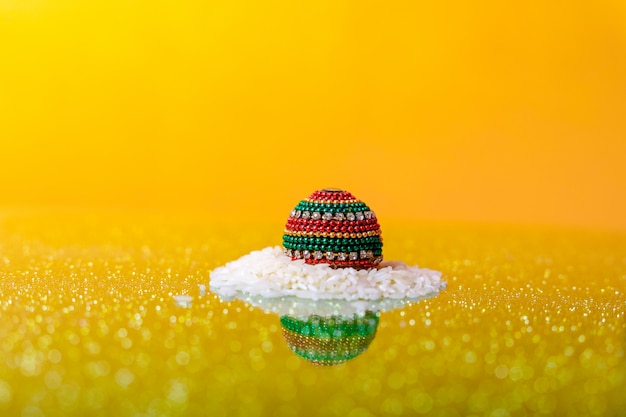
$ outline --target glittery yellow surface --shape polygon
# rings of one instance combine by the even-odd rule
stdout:
[[[114,213],[97,214],[75,213],[6,213],[0,216],[0,416],[387,416],[410,415],[449,416],[626,416],[626,319],[626,235],[612,233],[514,228],[390,223],[381,218],[386,259],[397,259],[442,271],[449,287],[440,296],[381,315],[376,336],[365,353],[341,365],[319,368],[292,353],[283,338],[279,318],[236,301],[225,303],[212,294],[201,295],[199,284],[207,285],[210,270],[257,248],[280,243],[283,224],[227,224],[197,216]],[[176,304],[175,295],[192,295],[191,304]]]

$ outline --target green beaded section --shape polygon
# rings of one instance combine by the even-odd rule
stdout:
[[[310,248],[316,245],[331,246],[339,248],[360,247],[364,249],[379,249],[383,247],[383,243],[380,239],[380,236],[372,236],[349,238],[315,237],[316,236],[292,236],[285,234],[283,237],[283,242],[287,245],[295,246],[287,249],[299,249],[300,246],[305,249]]]
[[[361,202],[355,203],[354,202],[346,203],[332,204],[334,203],[322,203],[301,201],[295,208],[295,210],[324,213],[328,212],[332,213],[343,212],[343,213],[350,212],[357,212],[370,211],[369,207],[365,204]]]
[[[375,256],[379,256],[382,255],[382,247],[380,246],[376,247],[363,245],[348,246],[320,245],[289,244],[285,243],[283,245],[285,249],[295,250],[302,251],[307,251],[307,250],[311,252],[315,251],[328,252],[339,252],[344,253],[366,251],[372,251]]]
[[[288,249],[297,250],[314,250],[340,252],[347,252],[365,250],[372,250],[376,255],[380,255],[381,253],[383,244],[379,236],[373,236],[358,238],[328,238],[320,237],[290,236],[285,234],[283,237],[283,246]]]
[[[281,322],[285,337],[294,353],[314,363],[321,365],[335,365],[354,358],[364,352],[374,339],[379,321],[378,313],[368,312],[363,316],[344,317],[340,316],[323,317],[314,315],[305,320],[301,320],[287,316],[281,316]]]
[[[364,250],[367,251],[371,250],[374,256],[382,256],[382,248],[373,248],[370,246],[360,246],[340,247],[329,245],[314,245],[310,246],[304,245],[294,245],[284,244],[285,249],[287,249],[303,251],[307,250],[311,252],[315,251],[340,253],[359,252]]]
[[[336,238],[326,237],[304,236],[295,236],[287,234],[283,234],[283,240],[290,243],[315,244],[336,244],[341,246],[345,246],[357,244],[366,244],[371,245],[382,244],[379,236],[370,236],[350,238],[342,238],[344,237]]]
[[[382,255],[382,247],[374,248],[370,246],[355,246],[341,247],[330,245],[310,245],[295,244],[297,245],[289,244],[283,244],[284,248],[287,249],[302,251],[306,251],[307,250],[311,252],[315,251],[328,252],[340,252],[344,253],[353,252],[367,251],[371,250],[376,257]]]
[[[368,311],[362,316],[345,317],[339,316],[324,317],[315,315],[311,316],[305,320],[298,319],[288,316],[281,316],[280,321],[282,326],[286,329],[304,336],[308,336],[326,339],[335,339],[349,337],[363,337],[371,335],[375,333],[379,322],[379,317],[377,313]]]

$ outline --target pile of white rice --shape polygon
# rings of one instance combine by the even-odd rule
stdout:
[[[352,268],[332,268],[326,264],[309,265],[302,260],[294,261],[284,255],[282,248],[276,246],[253,252],[214,270],[210,276],[210,289],[223,297],[233,297],[238,294],[266,297],[283,297],[290,296],[315,300],[330,299],[356,300],[403,299],[418,299],[437,294],[440,290],[445,288],[445,282],[441,280],[441,272],[410,266],[400,262],[382,262],[376,269],[366,270],[359,270]]]

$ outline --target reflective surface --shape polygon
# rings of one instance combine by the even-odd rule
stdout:
[[[430,226],[382,221],[386,257],[442,271],[449,287],[438,296],[378,315],[375,336],[367,341],[367,349],[341,365],[317,366],[293,352],[293,342],[283,337],[284,317],[240,301],[224,302],[206,291],[210,270],[252,250],[281,242],[282,218],[274,224],[222,224],[198,217],[133,214],[4,214],[0,219],[0,415],[19,416],[114,415],[118,416],[231,415],[315,416],[424,415],[448,416],[619,415],[626,409],[624,348],[626,344],[626,236],[601,232],[577,232],[515,228]]]

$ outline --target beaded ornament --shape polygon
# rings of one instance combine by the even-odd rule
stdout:
[[[326,263],[333,267],[344,268],[368,269],[375,268],[382,260],[382,243],[381,230],[374,212],[364,203],[346,191],[335,189],[324,189],[316,191],[296,206],[290,213],[283,236],[283,246],[285,254],[293,260],[303,259],[308,264]]]

